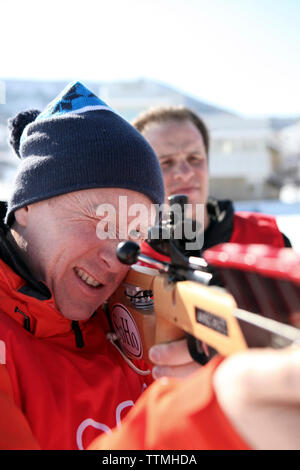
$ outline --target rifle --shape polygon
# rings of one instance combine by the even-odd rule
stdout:
[[[117,254],[120,261],[131,266],[126,278],[109,300],[109,310],[113,326],[123,352],[131,359],[143,359],[149,362],[148,351],[153,344],[172,341],[187,337],[190,353],[195,360],[204,365],[216,352],[226,356],[251,347],[267,347],[280,348],[300,341],[300,331],[297,327],[300,323],[300,256],[288,248],[275,248],[263,245],[242,245],[226,243],[205,251],[203,256],[187,256],[183,251],[183,240],[175,240],[172,236],[167,240],[162,236],[166,225],[172,234],[177,223],[184,223],[184,217],[178,222],[170,210],[170,219],[154,228],[161,236],[153,242],[151,236],[153,227],[150,231],[148,243],[168,254],[171,262],[162,262],[141,254],[139,245],[131,241],[126,241],[119,244]],[[184,196],[176,196],[171,199],[175,205],[179,203],[183,211],[186,200]],[[222,287],[212,285],[221,283]]]

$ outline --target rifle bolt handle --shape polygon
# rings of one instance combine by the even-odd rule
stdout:
[[[138,244],[132,241],[124,241],[120,243],[119,242],[117,249],[117,256],[120,262],[124,264],[131,265],[136,263],[140,254],[140,248]]]

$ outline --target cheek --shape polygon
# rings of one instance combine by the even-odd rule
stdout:
[[[129,269],[129,267],[122,265],[118,271],[118,274],[112,277],[110,277],[110,279],[106,286],[104,296],[105,296],[105,300],[109,298],[116,290],[121,284],[124,279],[125,279],[128,273]]]
[[[168,192],[168,189],[171,188],[172,188],[172,184],[174,184],[174,172],[166,170],[164,171],[163,172],[163,176],[164,184],[166,192]]]
[[[96,224],[88,224],[79,224],[75,227],[67,231],[64,235],[63,243],[66,253],[70,253],[73,255],[77,253],[79,254],[87,251],[99,244],[99,240],[96,233]]]
[[[113,287],[113,291],[119,286],[125,277],[126,277],[128,273],[130,268],[128,267],[129,266],[121,265],[119,271],[118,270],[118,275],[115,277],[113,282],[114,286]]]
[[[202,166],[204,167],[200,167],[196,169],[195,170],[195,174],[197,179],[201,181],[202,181],[202,183],[207,185],[209,180],[209,178],[207,166]]]
[[[96,241],[97,241],[96,236],[92,237],[80,232],[74,232],[65,235],[64,237],[52,241],[51,247],[47,259],[45,262],[48,269],[48,273],[61,277],[68,268],[74,264],[75,260],[80,258],[94,246]]]

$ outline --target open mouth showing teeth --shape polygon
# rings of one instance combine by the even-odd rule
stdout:
[[[103,284],[102,284],[82,270],[78,268],[74,268],[74,270],[77,275],[84,283],[90,287],[97,288],[103,286]]]

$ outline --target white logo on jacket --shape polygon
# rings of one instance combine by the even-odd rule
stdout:
[[[83,420],[79,426],[76,433],[76,439],[77,445],[79,450],[84,450],[82,440],[84,431],[87,427],[91,426],[96,429],[98,429],[108,434],[112,431],[110,427],[103,423],[98,422],[91,418],[86,418],[88,419]],[[119,427],[121,426],[121,414],[124,409],[131,406],[134,406],[134,402],[131,400],[121,402],[116,409],[116,426]]]
[[[2,340],[0,340],[0,364],[6,364],[6,345],[4,341]]]

